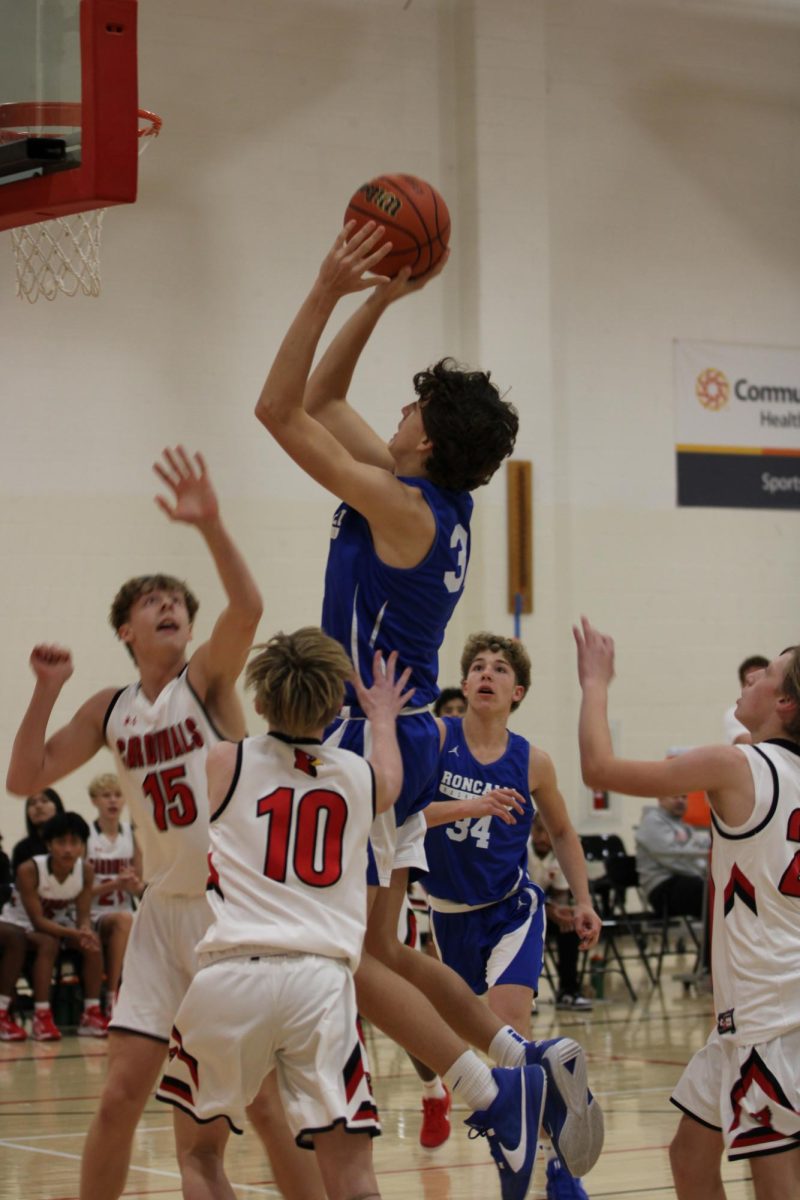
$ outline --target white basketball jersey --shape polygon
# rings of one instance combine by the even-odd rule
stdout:
[[[38,856],[33,858],[38,874],[38,883],[37,890],[45,916],[61,924],[74,924],[76,919],[74,902],[83,889],[84,885],[83,858],[79,858],[65,880],[59,881],[49,870],[49,854]]]
[[[32,862],[36,865],[38,879],[37,890],[41,903],[42,912],[45,917],[63,925],[72,926],[76,924],[75,900],[84,887],[83,858],[78,859],[70,873],[64,881],[60,881],[49,871],[49,854],[33,856]],[[27,929],[33,928],[21,898],[15,887],[10,900],[3,910],[2,919]]]
[[[714,833],[711,868],[715,891],[712,954],[713,985],[719,1032],[742,1046],[770,1040],[800,1026],[800,745],[785,740],[771,740],[754,746],[742,745],[737,747],[748,759],[755,786],[755,809],[744,826],[732,829],[713,814]]]
[[[124,688],[113,698],[105,719],[105,737],[115,756],[118,773],[143,853],[143,869],[146,882],[160,893],[189,896],[203,894],[207,876],[208,830],[208,807],[205,765],[208,747],[222,739],[188,680],[186,668],[150,703],[138,684]]]
[[[211,819],[210,879],[207,893],[215,918],[197,949],[200,955],[251,947],[274,953],[308,953],[347,960],[354,971],[360,958],[366,920],[367,841],[374,814],[374,778],[369,762],[351,752],[307,741],[296,741],[279,734],[265,734],[239,743],[236,768],[229,793]]]
[[[96,819],[91,826],[87,847],[87,859],[95,871],[95,884],[103,883],[118,876],[122,871],[132,869],[134,861],[134,842],[132,829],[129,823],[120,822],[117,836],[113,838],[102,832]],[[132,894],[121,888],[102,895],[93,897],[92,908],[92,918],[98,918],[105,914],[120,911],[134,911]]]

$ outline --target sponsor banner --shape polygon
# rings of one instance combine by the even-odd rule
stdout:
[[[678,505],[731,507],[800,508],[800,349],[778,348],[675,341],[677,496]]]

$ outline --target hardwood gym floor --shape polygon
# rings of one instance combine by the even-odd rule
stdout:
[[[711,998],[688,993],[669,974],[682,964],[670,959],[659,990],[647,989],[637,976],[640,998],[634,1005],[615,980],[608,989],[611,995],[586,1016],[555,1012],[547,985],[533,1027],[536,1038],[567,1034],[580,1040],[588,1051],[593,1089],[603,1104],[606,1117],[606,1142],[603,1154],[584,1184],[592,1200],[663,1200],[674,1195],[666,1151],[677,1121],[677,1112],[668,1102],[669,1092],[690,1055],[701,1046],[711,1025]],[[0,1044],[0,1200],[75,1200],[82,1139],[103,1084],[106,1052],[105,1042],[66,1036],[60,1044]],[[418,1144],[420,1100],[416,1077],[404,1053],[370,1028],[366,1030],[375,1088],[385,1135],[375,1142],[375,1159],[383,1200],[486,1200],[500,1195],[497,1179],[484,1139],[469,1140],[456,1109],[450,1141],[435,1151],[424,1151]],[[181,1192],[172,1149],[171,1112],[153,1100],[147,1107],[137,1135],[125,1197],[177,1200]],[[228,1172],[238,1197],[277,1197],[258,1139],[249,1134],[229,1141]],[[753,1197],[747,1166],[741,1163],[723,1167],[729,1200]],[[538,1162],[530,1198],[544,1198],[544,1168]]]

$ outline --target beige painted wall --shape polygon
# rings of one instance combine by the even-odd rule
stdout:
[[[251,413],[272,353],[311,281],[356,184],[379,171],[407,170],[430,178],[446,195],[454,216],[454,259],[437,285],[390,311],[365,355],[353,395],[383,433],[393,431],[414,370],[447,352],[490,368],[522,413],[518,455],[535,463],[536,612],[522,626],[534,659],[536,683],[514,726],[553,752],[576,824],[591,829],[574,744],[577,703],[570,624],[582,610],[618,637],[619,675],[612,702],[622,752],[659,758],[669,745],[715,740],[735,691],[735,666],[750,651],[770,653],[797,638],[798,514],[675,509],[671,348],[674,337],[797,345],[800,320],[796,131],[800,104],[800,13],[794,4],[639,0],[367,0],[245,0],[223,7],[211,0],[139,0],[141,101],[164,116],[165,132],[142,161],[139,202],[106,216],[102,297],[26,305],[14,297],[10,249],[0,266],[0,326],[4,346],[1,541],[5,580],[0,660],[0,743],[8,749],[31,687],[26,655],[38,639],[71,645],[77,668],[56,712],[60,721],[93,689],[130,679],[128,661],[105,622],[110,598],[124,577],[158,567],[186,575],[203,599],[196,634],[205,636],[222,595],[194,533],[169,526],[153,504],[150,465],[163,446],[181,440],[207,454],[229,520],[264,586],[264,633],[317,618],[330,513],[335,504],[273,448]],[[504,479],[479,493],[473,566],[443,656],[442,683],[454,681],[461,641],[476,626],[511,630],[505,607]],[[86,810],[85,782],[107,763],[103,755],[60,788],[68,805]],[[0,825],[9,846],[22,831],[21,804],[0,798]],[[603,827],[627,831],[640,805],[617,799]]]

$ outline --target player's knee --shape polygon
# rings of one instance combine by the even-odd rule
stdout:
[[[98,1108],[98,1116],[106,1117],[113,1121],[119,1117],[132,1116],[136,1121],[152,1091],[159,1074],[159,1067],[152,1071],[150,1063],[139,1065],[128,1055],[121,1055],[110,1060],[108,1073]]]
[[[681,1152],[680,1141],[680,1132],[677,1132],[669,1146],[669,1156],[670,1166],[674,1182],[677,1186],[686,1178],[686,1161]]]
[[[134,1077],[118,1074],[110,1074],[102,1093],[98,1108],[98,1115],[101,1119],[106,1118],[112,1121],[124,1119],[125,1114],[136,1114],[137,1121],[139,1112],[146,1102],[150,1089],[141,1085],[140,1081]]]
[[[176,1149],[176,1155],[181,1172],[189,1171],[193,1173],[197,1173],[208,1179],[214,1179],[220,1172],[222,1165],[222,1157],[218,1144],[198,1139],[190,1145],[179,1145]]]
[[[686,1188],[709,1188],[720,1178],[719,1157],[709,1153],[706,1145],[698,1147],[694,1131],[685,1119],[680,1122],[669,1148],[669,1158],[673,1179],[680,1195],[687,1194]]]

